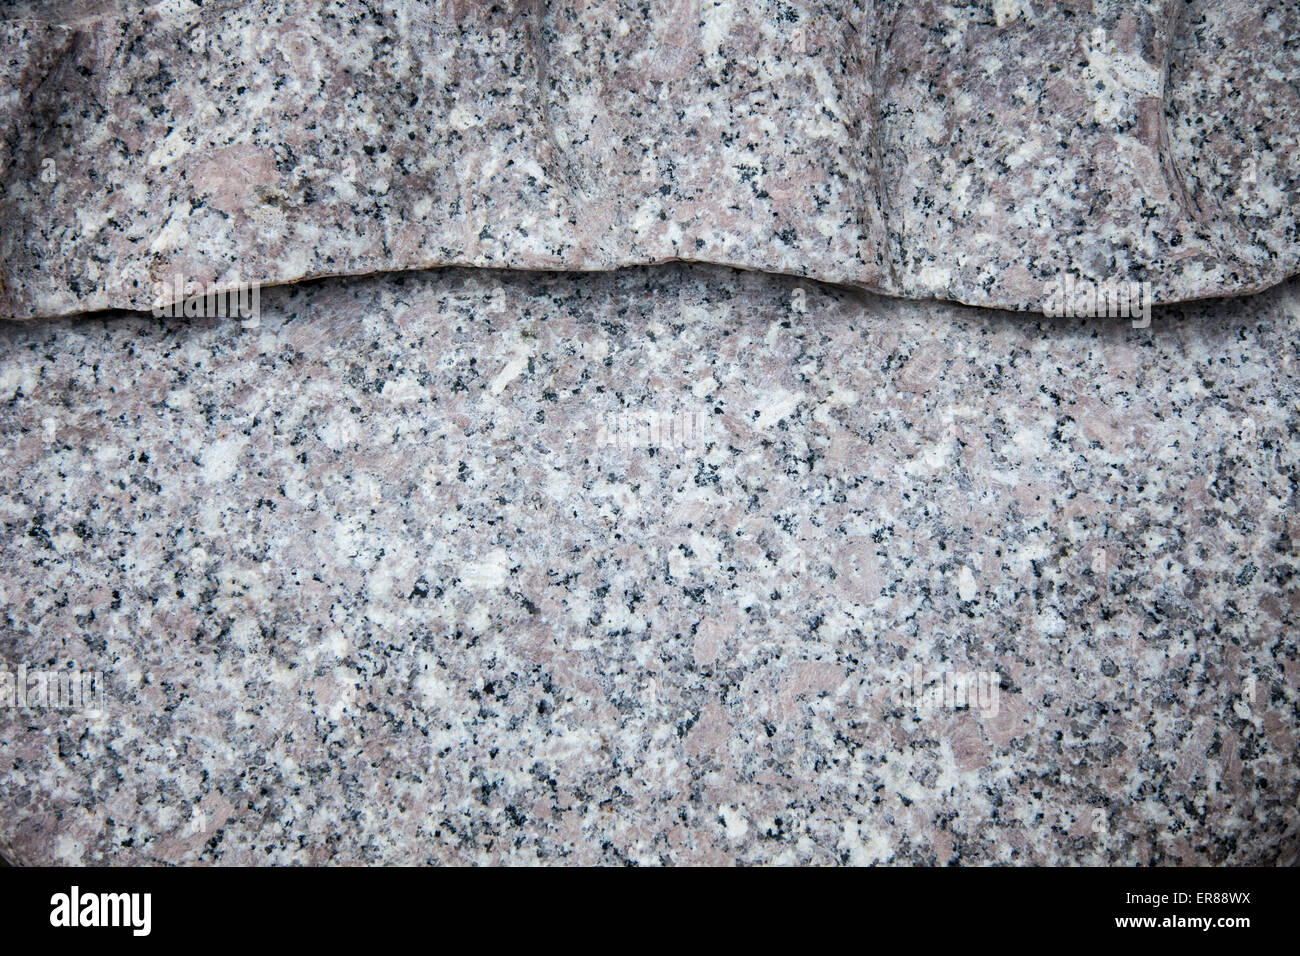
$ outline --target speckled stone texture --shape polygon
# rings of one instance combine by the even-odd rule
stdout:
[[[1158,310],[1149,330],[1110,320],[1044,320],[959,306],[917,303],[714,267],[668,266],[586,277],[452,271],[319,282],[263,292],[261,326],[116,315],[0,328],[0,660],[105,671],[110,689],[104,715],[0,708],[0,850],[20,862],[486,862],[1295,863],[1300,842],[1297,464],[1300,459],[1300,281],[1248,298]],[[923,707],[897,697],[919,665],[931,681],[952,673],[997,672],[997,708]]]
[[[1049,283],[1067,274],[1095,281],[1151,281],[1157,302],[1260,290],[1297,272],[1300,248],[1300,5],[1249,0],[859,0],[855,2],[534,0],[277,0],[29,2],[7,5],[0,38],[0,316],[54,316],[110,307],[148,309],[181,281],[224,286],[445,265],[588,270],[683,259],[817,278],[885,293],[1043,312]]]

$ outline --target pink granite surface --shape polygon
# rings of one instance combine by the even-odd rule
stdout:
[[[1300,589],[1300,350],[1300,284],[1253,297],[1159,311],[1146,331],[1115,320],[1059,320],[876,296],[717,268],[673,266],[581,277],[454,271],[324,282],[263,293],[261,324],[116,315],[0,328],[0,656],[7,665],[104,672],[109,690],[103,711],[0,708],[0,852],[24,862],[418,862],[1295,864],[1300,843]],[[930,696],[957,678],[996,677],[964,701]]]
[[[1300,5],[1243,0],[861,0],[857,2],[306,0],[25,0],[0,4],[0,320],[0,344],[0,855],[20,863],[481,863],[1296,864],[1300,857],[1300,234]],[[1124,318],[1044,318],[1051,285],[1062,279],[1148,283],[1158,302],[1145,329]],[[257,289],[254,315],[152,316],[181,283]],[[61,704],[43,692],[89,674],[103,696]]]
[[[1066,273],[1094,280],[1149,281],[1160,303],[1262,289],[1296,272],[1300,252],[1300,7],[1243,0],[1073,0],[785,2],[574,0],[550,3],[452,0],[275,0],[150,3],[12,3],[0,24],[0,124],[5,129],[0,200],[0,311],[23,319],[107,308],[148,309],[174,283],[292,282],[310,277],[453,265],[588,270],[680,259],[806,276],[896,295],[1042,312],[1046,285]]]

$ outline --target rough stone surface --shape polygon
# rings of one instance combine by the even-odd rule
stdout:
[[[1300,5],[1249,0],[1045,0],[796,2],[792,0],[585,0],[474,2],[467,0],[275,0],[153,3],[100,1],[7,4],[0,41],[0,315],[27,318],[109,308],[148,309],[181,283],[230,285],[447,265],[586,270],[684,259],[809,277],[891,294],[1042,312],[1048,284],[1062,276],[1151,282],[1158,302],[1260,290],[1295,273],[1300,257]]]
[[[0,327],[0,656],[6,664],[103,670],[110,690],[103,715],[0,708],[0,849],[20,862],[490,862],[1295,863],[1300,843],[1297,622],[1300,282],[1249,298],[1162,309],[1145,331],[1111,320],[1049,322],[1000,312],[901,300],[713,267],[675,266],[582,277],[455,271],[337,280],[264,291],[260,326],[117,315]],[[997,673],[996,708],[899,699],[920,666],[926,688],[955,674]]]

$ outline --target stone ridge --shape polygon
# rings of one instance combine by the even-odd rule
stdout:
[[[117,3],[19,4],[0,26],[0,316],[49,317],[107,308],[147,309],[173,297],[176,279],[205,288],[439,266],[588,271],[681,260],[790,274],[901,296],[1043,312],[1049,285],[1067,274],[1092,281],[1149,281],[1157,303],[1256,291],[1298,272],[1300,244],[1300,7],[1235,0],[1071,0],[781,2],[577,0],[549,3],[448,0],[262,0],[204,5]]]

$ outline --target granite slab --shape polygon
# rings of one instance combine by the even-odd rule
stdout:
[[[1300,458],[1300,281],[1251,297],[1158,309],[1148,329],[1109,319],[1046,320],[703,266],[674,265],[587,276],[451,270],[323,281],[263,291],[259,323],[118,313],[0,327],[0,664],[11,671],[99,673],[106,689],[98,708],[0,707],[0,852],[21,863],[486,863],[1295,864],[1300,841],[1297,463]]]

